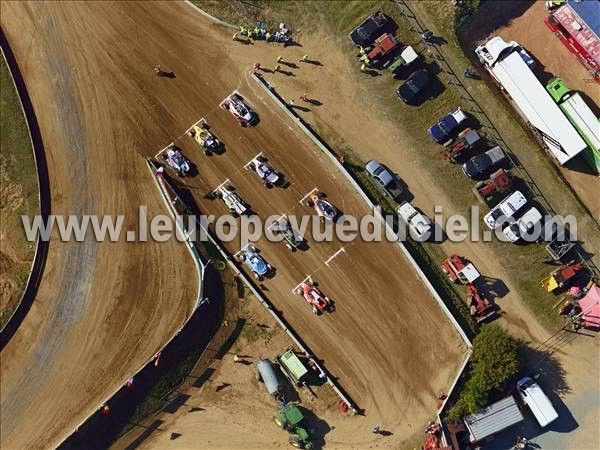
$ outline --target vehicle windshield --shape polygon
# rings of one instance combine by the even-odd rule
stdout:
[[[497,220],[505,215],[501,208],[496,208],[498,209],[493,210],[491,214],[492,217],[497,221]]]
[[[482,171],[488,168],[491,163],[491,159],[486,155],[481,155],[481,156],[474,159],[473,162],[474,165],[478,171]]]

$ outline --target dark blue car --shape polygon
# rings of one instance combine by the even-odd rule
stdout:
[[[452,140],[454,135],[456,134],[461,127],[461,123],[465,121],[467,117],[460,107],[458,107],[435,124],[429,128],[428,132],[435,142],[441,144],[445,144]]]

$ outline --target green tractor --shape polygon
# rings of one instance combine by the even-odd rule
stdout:
[[[302,413],[296,404],[290,403],[289,404],[281,405],[279,410],[273,418],[275,422],[279,427],[293,433],[288,437],[288,442],[295,447],[308,450],[312,449],[312,445],[309,434],[306,429],[300,425],[304,417]]]

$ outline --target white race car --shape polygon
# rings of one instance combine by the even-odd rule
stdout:
[[[184,157],[179,148],[172,144],[170,147],[166,149],[165,153],[162,155],[168,166],[175,170],[180,177],[185,177],[189,173],[190,169],[190,165],[188,160]]]
[[[271,166],[268,162],[267,158],[262,155],[257,155],[246,167],[252,170],[260,177],[263,182],[265,186],[269,188],[280,183],[281,177]]]
[[[237,216],[241,215],[247,212],[249,208],[245,202],[241,198],[234,190],[231,186],[223,185],[211,194],[223,200],[223,201],[233,216]]]
[[[255,123],[257,119],[257,115],[245,104],[241,96],[236,93],[234,93],[229,96],[221,103],[221,107],[231,112],[232,114],[240,124],[242,126],[246,126],[251,125]]]

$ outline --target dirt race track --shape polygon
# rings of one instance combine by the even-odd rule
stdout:
[[[9,3],[3,9],[2,24],[23,72],[41,122],[47,148],[64,153],[48,155],[57,191],[53,212],[76,210],[101,213],[130,212],[141,202],[159,209],[157,192],[147,177],[141,155],[151,156],[174,139],[197,166],[200,174],[181,182],[192,191],[203,213],[225,214],[223,203],[205,199],[206,193],[228,178],[260,218],[283,213],[299,215],[310,211],[298,201],[316,186],[343,212],[359,217],[369,212],[359,196],[327,160],[280,111],[233,58],[245,50],[240,46],[233,47],[228,33],[197,15],[182,3],[53,3]],[[465,355],[464,344],[401,253],[392,243],[317,243],[308,238],[309,251],[291,253],[281,244],[258,242],[263,255],[278,271],[274,279],[263,282],[266,294],[359,406],[383,428],[394,429],[399,438],[421,433],[420,425],[434,413],[434,393],[448,388]],[[81,291],[54,293],[62,301],[78,300],[72,307],[88,319],[70,318],[68,307],[38,304],[2,356],[2,447],[15,448],[53,445],[94,408],[109,384],[119,383],[128,371],[136,368],[135,359],[144,360],[190,309],[195,282],[180,285],[193,270],[163,270],[161,261],[190,261],[183,245],[154,245],[152,252],[139,245],[140,261],[128,260],[129,268],[115,263],[115,256],[96,246],[65,245],[62,269],[50,263],[46,276],[61,276],[65,283],[101,273],[89,282],[98,288],[102,277],[103,294],[127,310],[109,309],[111,322],[99,319],[110,305],[83,302]],[[290,291],[309,273],[336,302],[335,313],[316,318],[306,303]],[[263,151],[292,184],[286,189],[266,190],[255,175],[241,168],[259,151]],[[225,154],[205,157],[190,137],[181,137],[187,128],[203,115],[226,146]],[[261,117],[256,128],[240,128],[229,113],[217,107],[220,101],[237,88]],[[152,302],[153,313],[171,311],[159,322],[148,322],[154,315],[145,310],[146,324],[130,321],[150,306],[128,303],[132,290],[144,288]],[[157,63],[177,75],[174,79],[154,77],[152,67]],[[54,314],[67,323],[42,323],[43,311]],[[73,265],[72,248],[88,257]],[[141,348],[135,346],[144,326],[148,338]],[[184,287],[175,295],[160,288],[166,285]],[[128,330],[127,323],[138,332],[119,336],[112,330]],[[71,182],[82,178],[83,187],[58,182],[61,177]],[[189,306],[178,311],[169,306],[187,301]],[[235,240],[226,246],[233,253],[240,248]],[[36,362],[40,353],[51,353],[44,362]],[[112,354],[115,337],[123,347]],[[115,278],[114,295],[105,294]],[[344,250],[328,263],[324,263],[343,246]],[[80,156],[94,149],[88,160]],[[167,273],[178,279],[161,279]],[[81,344],[88,337],[90,349]],[[89,287],[88,297],[98,292]]]

